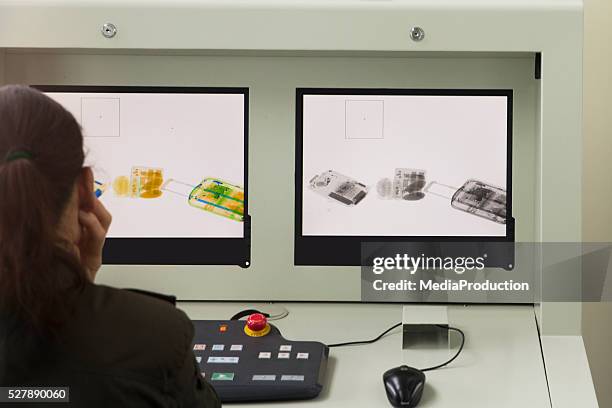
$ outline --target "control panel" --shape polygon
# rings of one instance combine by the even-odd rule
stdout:
[[[194,321],[195,333],[193,349],[203,375],[213,386],[223,402],[240,401],[263,401],[309,399],[317,396],[322,389],[329,351],[328,347],[322,343],[309,341],[290,341],[283,338],[279,330],[268,322],[264,315],[256,313],[249,316],[246,322],[239,320],[220,321],[208,320]]]

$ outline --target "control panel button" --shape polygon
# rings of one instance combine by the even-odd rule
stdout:
[[[275,381],[276,379],[276,375],[253,375],[252,380],[255,381]]]
[[[233,381],[234,377],[234,373],[213,373],[211,377],[211,380],[214,381]]]
[[[226,347],[222,344],[215,344],[213,345],[212,346],[212,351],[223,351],[225,348]]]
[[[202,359],[202,357],[200,356],[196,356],[196,359],[197,363],[201,363]]]
[[[244,328],[244,332],[249,336],[254,337],[261,337],[266,335],[270,332],[271,328],[267,321],[267,319],[263,314],[259,313],[254,313],[248,317]]]
[[[231,351],[242,351],[243,349],[243,345],[231,345],[230,350]]]
[[[271,353],[269,352],[260,352],[258,358],[261,359],[270,359],[271,357]]]
[[[304,381],[304,375],[282,375],[281,377],[281,381]]]
[[[296,359],[308,359],[309,357],[309,353],[297,353]]]
[[[264,329],[267,324],[267,319],[263,314],[259,313],[255,313],[250,315],[247,319],[247,325],[251,331],[259,331]]]
[[[219,326],[219,332],[223,333],[227,331],[228,327],[226,324],[223,324]]]
[[[290,353],[286,353],[282,352],[280,353],[278,353],[278,359],[289,359],[290,357]]]
[[[290,345],[281,345],[280,347],[280,351],[286,351],[284,352],[290,351],[292,350],[292,346]]]
[[[207,361],[208,363],[212,363],[227,364],[227,363],[232,364],[237,364],[239,361],[239,357],[230,357],[210,356]]]
[[[195,351],[202,351],[206,349],[206,344],[194,344],[193,349]]]

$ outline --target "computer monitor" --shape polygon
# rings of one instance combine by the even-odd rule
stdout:
[[[35,86],[62,105],[73,114],[83,129],[87,165],[91,166],[94,173],[96,194],[113,215],[104,254],[104,264],[223,264],[249,266],[249,236],[247,158],[248,138],[248,89],[241,88],[67,86]]]
[[[296,120],[295,265],[361,265],[361,245],[365,242],[504,242],[515,240],[512,215],[512,90],[358,89],[297,89]]]

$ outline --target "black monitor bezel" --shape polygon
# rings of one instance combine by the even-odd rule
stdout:
[[[244,187],[245,199],[244,204],[245,214],[242,238],[144,238],[140,237],[126,238],[107,238],[103,253],[103,264],[116,265],[237,265],[245,268],[250,266],[250,227],[248,183],[248,161],[249,153],[248,149],[249,111],[249,87],[196,87],[166,86],[100,86],[78,85],[32,85],[30,86],[42,92],[63,93],[131,93],[186,94],[242,94],[244,98]]]
[[[295,153],[295,213],[294,264],[298,266],[358,266],[362,265],[361,245],[365,242],[472,242],[476,243],[491,242],[514,242],[514,220],[512,216],[512,153],[513,89],[435,89],[363,88],[297,88],[296,92]],[[506,175],[507,207],[508,220],[506,224],[506,235],[502,237],[478,236],[428,236],[424,237],[412,236],[323,236],[303,235],[302,215],[303,181],[303,100],[305,95],[349,95],[378,96],[401,95],[411,96],[415,95],[432,96],[502,96],[507,98],[507,171]]]

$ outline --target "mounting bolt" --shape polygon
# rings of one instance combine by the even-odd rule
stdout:
[[[415,26],[410,29],[410,36],[413,41],[418,42],[423,40],[425,36],[425,34],[424,30],[420,27]]]
[[[117,29],[115,25],[111,23],[105,23],[102,27],[101,32],[104,37],[109,39],[114,37],[117,33]]]

